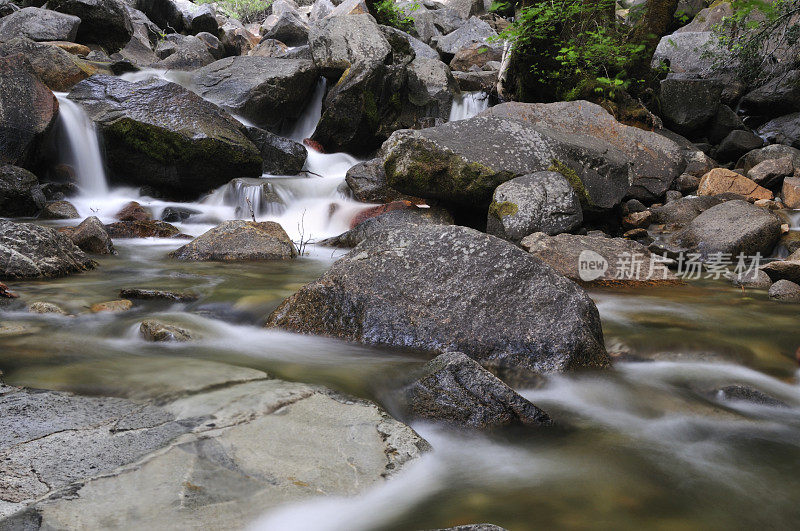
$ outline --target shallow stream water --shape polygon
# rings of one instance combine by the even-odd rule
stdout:
[[[736,289],[719,280],[662,288],[590,291],[601,313],[606,344],[616,361],[611,371],[553,376],[540,388],[520,391],[557,421],[556,429],[489,436],[451,433],[426,424],[413,424],[435,449],[380,487],[352,499],[318,498],[267,514],[252,527],[265,530],[314,530],[423,529],[489,521],[513,530],[558,529],[794,529],[800,519],[800,395],[796,353],[800,344],[797,307],[770,302],[765,291]],[[257,368],[284,379],[324,384],[346,393],[381,401],[393,380],[426,360],[418,355],[263,329],[263,321],[283,299],[322,274],[342,252],[310,245],[306,255],[290,263],[180,263],[167,257],[183,240],[116,240],[118,255],[100,258],[97,270],[63,279],[10,283],[29,303],[40,300],[62,305],[73,317],[7,312],[0,314],[1,323],[21,325],[25,332],[0,336],[0,363],[6,383],[90,394],[138,397],[154,374],[180,382],[193,359]],[[321,176],[298,178],[267,176],[288,204],[284,212],[259,212],[258,218],[279,220],[293,238],[321,238],[342,232],[358,209],[365,208],[336,191],[347,169],[358,161],[346,154],[312,154],[307,167]],[[89,305],[118,298],[119,289],[130,287],[197,291],[201,300],[186,304],[139,301],[130,312],[92,315]],[[115,189],[107,193],[87,193],[73,199],[82,216],[97,215],[106,221],[126,202],[134,198],[158,213],[170,203],[139,196],[134,189]],[[200,202],[186,205],[203,213],[178,228],[194,236],[233,216],[242,205],[221,190]],[[182,344],[147,343],[137,335],[138,323],[151,316],[189,329],[197,340]],[[734,384],[748,385],[782,401],[788,407],[770,407],[719,400],[713,389]],[[307,126],[292,133],[295,138],[307,136]]]

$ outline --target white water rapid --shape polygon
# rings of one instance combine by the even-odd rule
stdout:
[[[464,92],[455,96],[451,109],[449,121],[458,121],[472,118],[489,107],[489,95],[481,91],[475,92]]]
[[[63,141],[59,143],[59,155],[62,160],[73,167],[81,195],[85,197],[103,196],[109,192],[97,132],[94,124],[79,105],[68,99],[66,93],[56,93],[59,104],[59,123],[60,131]]]

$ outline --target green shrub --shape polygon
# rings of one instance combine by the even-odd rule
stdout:
[[[219,11],[226,16],[238,19],[244,23],[261,22],[268,16],[273,0],[195,0],[196,3],[201,4],[214,3]]]
[[[406,32],[410,32],[414,27],[413,19],[410,18],[407,13],[395,5],[394,0],[383,0],[381,1],[372,3],[372,13],[375,17],[378,23],[382,25],[394,27]],[[418,4],[412,4],[411,11],[418,9]]]

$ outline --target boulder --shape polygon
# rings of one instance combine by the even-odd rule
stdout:
[[[115,77],[97,75],[78,84],[69,95],[70,99],[82,105],[92,120],[98,125],[104,140],[106,160],[114,176],[124,181],[153,187],[168,197],[181,198],[195,197],[227,182],[235,176],[257,176],[261,174],[262,159],[258,150],[246,136],[242,125],[219,108],[180,86],[166,81],[156,79],[134,83],[127,82]]]
[[[728,254],[735,259],[741,252],[746,256],[753,256],[760,252],[762,256],[769,255],[780,236],[781,232],[781,219],[765,209],[754,206],[743,200],[731,200],[709,208],[695,218],[682,230],[672,235],[668,243],[691,252],[700,254],[701,260],[718,253]]]
[[[314,63],[323,75],[333,81],[339,78],[344,71],[357,63],[382,64],[392,51],[390,44],[371,15],[363,14],[334,17],[319,20],[310,27],[309,42]]]
[[[771,396],[751,387],[740,385],[730,385],[714,390],[709,394],[714,398],[723,402],[745,402],[762,406],[788,408],[787,404]]]
[[[36,215],[46,202],[37,178],[34,174],[16,166],[0,164],[0,217],[31,217]]]
[[[221,41],[213,34],[206,32],[200,32],[195,36],[204,42],[208,48],[209,52],[215,60],[223,59],[226,55],[225,48]]]
[[[386,203],[398,200],[410,200],[410,196],[401,193],[388,186],[382,158],[375,158],[352,166],[346,173],[345,180],[355,199],[362,202],[373,203]]]
[[[479,92],[490,93],[495,92],[498,81],[498,71],[490,70],[492,71],[473,71],[467,72],[453,71],[452,74],[457,81],[462,92]]]
[[[717,112],[723,87],[719,82],[711,80],[669,78],[661,81],[659,99],[661,106],[661,115],[664,119],[666,124],[680,134],[690,136],[700,132],[715,116]]]
[[[45,220],[61,220],[78,218],[79,214],[76,208],[72,204],[67,201],[53,201],[45,204],[39,213],[38,218]]]
[[[758,135],[771,143],[782,144],[796,148],[800,148],[800,112],[796,112],[788,115],[781,116],[770,121],[758,128]]]
[[[31,167],[40,164],[40,152],[58,117],[58,102],[51,90],[39,80],[30,62],[21,53],[0,58],[0,163],[26,167]]]
[[[187,330],[171,325],[154,320],[147,320],[140,323],[139,332],[144,340],[152,342],[184,342],[189,341],[193,338]]]
[[[750,270],[741,272],[735,276],[731,275],[731,281],[733,285],[737,287],[757,289],[767,289],[774,283],[767,274],[759,269],[752,269]]]
[[[202,39],[196,36],[186,36],[178,34],[171,34],[166,36],[164,40],[159,42],[155,52],[162,60],[152,66],[160,69],[189,71],[196,70],[214,63],[215,59],[207,43]]]
[[[286,44],[274,39],[263,39],[256,47],[249,51],[246,55],[251,56],[285,58],[289,52],[289,48]]]
[[[637,286],[659,284],[673,284],[677,282],[677,278],[658,257],[653,256],[647,248],[635,241],[619,238],[608,238],[604,236],[560,234],[552,237],[541,232],[529,235],[520,242],[522,248],[566,277],[584,284]]]
[[[570,231],[580,226],[583,220],[582,210],[576,193],[564,176],[559,173],[551,171],[543,171],[517,177],[500,185],[495,189],[489,209],[486,232],[510,241],[517,243],[526,236],[535,232],[542,232],[552,235]]]
[[[743,122],[736,112],[732,110],[729,106],[722,104],[718,107],[717,112],[710,125],[707,131],[707,137],[709,141],[714,144],[718,144],[724,140],[730,133],[736,130],[746,130]]]
[[[47,0],[48,9],[78,17],[81,21],[78,29],[76,38],[78,42],[96,44],[104,47],[108,53],[117,52],[127,44],[133,34],[133,25],[125,4],[122,0]]]
[[[24,223],[17,223],[0,220],[0,280],[11,280],[59,277],[92,269],[96,266],[95,262],[88,258],[67,236],[47,227]]]
[[[221,42],[225,48],[227,55],[232,56],[246,55],[250,51],[259,44],[260,38],[246,29],[240,22],[229,19],[226,23],[221,26],[219,32]]]
[[[749,131],[741,130],[734,130],[729,133],[720,143],[715,153],[715,158],[722,162],[738,160],[742,156],[748,152],[763,147],[764,141],[759,137]]]
[[[161,221],[148,220],[144,221],[122,221],[109,224],[105,226],[107,232],[113,239],[156,238],[170,238],[182,236],[179,229],[168,223]]]
[[[658,68],[663,65],[668,66],[671,73],[686,78],[701,78],[706,79],[718,77],[722,75],[730,77],[734,74],[732,69],[720,65],[719,57],[725,54],[725,50],[719,45],[719,38],[711,31],[680,31],[661,38],[653,55],[652,64],[653,68]]]
[[[345,248],[353,248],[373,234],[382,231],[407,229],[411,226],[422,225],[451,225],[453,221],[452,216],[446,211],[435,208],[419,208],[415,209],[406,209],[389,211],[376,216],[368,218],[343,234],[318,242],[322,245]]]
[[[628,192],[629,196],[642,200],[652,201],[662,197],[686,166],[680,147],[676,142],[656,133],[625,125],[617,121],[604,109],[598,105],[585,101],[574,101],[545,104],[506,103],[489,108],[484,114],[523,121],[535,126],[542,125],[569,135],[583,135],[591,137],[623,153],[632,163],[633,182]]]
[[[280,59],[268,57],[244,56],[226,58],[215,62],[195,72],[192,82],[194,90],[204,98],[263,127],[276,128],[286,121],[298,117],[304,108],[316,85],[317,71],[311,61],[299,59]]]
[[[488,23],[476,17],[471,17],[466,23],[455,30],[445,35],[436,36],[431,39],[431,46],[437,50],[444,61],[449,63],[460,50],[464,49],[476,44],[483,46],[491,46],[495,44],[489,40],[497,36],[497,34]]]
[[[475,67],[480,68],[484,67],[488,62],[495,61],[501,61],[503,53],[502,48],[491,46],[481,43],[475,43],[467,47],[458,50],[449,64],[452,70],[469,71]]]
[[[795,283],[800,283],[800,260],[775,260],[764,265],[759,269],[763,272],[768,275],[772,282],[776,282],[779,280],[788,280]]]
[[[307,150],[302,144],[256,127],[247,127],[246,132],[247,136],[259,150],[263,159],[262,172],[275,175],[295,175],[301,172],[303,168],[308,155]]]
[[[130,300],[122,299],[119,300],[107,301],[100,303],[93,304],[90,308],[91,313],[122,313],[131,309],[133,305]]]
[[[318,280],[307,285],[280,305],[269,317],[266,325],[300,333],[324,335],[374,345],[401,347],[430,352],[461,351],[485,366],[519,375],[555,372],[585,367],[604,367],[608,363],[596,306],[582,289],[512,244],[465,227],[420,225],[396,231],[381,231],[369,237],[336,263]]]
[[[75,16],[56,12],[51,10],[34,7],[26,7],[0,19],[0,41],[7,40],[17,37],[24,37],[36,41],[75,41],[81,19]]]
[[[765,84],[755,88],[746,94],[741,101],[741,105],[748,115],[759,115],[767,118],[771,118],[800,111],[800,70],[791,70],[784,75],[778,76],[772,79]]]
[[[270,28],[262,34],[262,39],[272,39],[277,40],[291,46],[296,46],[308,43],[309,27],[305,20],[297,13],[292,11],[285,11],[279,15]]]
[[[40,301],[38,301],[31,304],[26,308],[29,313],[40,314],[45,314],[68,315],[66,311],[57,305],[56,304]]]
[[[121,210],[114,215],[114,218],[120,221],[141,221],[153,219],[152,213],[136,201],[131,201],[124,206]]]
[[[399,38],[407,42],[410,46],[414,53],[415,58],[422,58],[439,60],[440,58],[439,54],[427,44],[423,42],[419,39],[403,31],[393,27],[381,25],[380,29],[389,42]]]
[[[225,222],[196,238],[191,242],[172,252],[169,256],[180,260],[203,261],[243,261],[266,260],[282,260],[296,258],[299,254],[294,244],[280,225],[274,222],[253,222],[241,220]]]
[[[199,211],[194,209],[182,207],[173,206],[164,208],[160,216],[161,220],[170,223],[181,222],[186,220],[193,216],[202,213]]]
[[[356,214],[350,221],[350,229],[354,228],[363,222],[369,219],[374,218],[387,213],[397,211],[409,211],[422,210],[425,214],[430,209],[417,207],[409,201],[395,201],[390,203],[365,208]]]
[[[116,254],[112,241],[105,227],[97,217],[93,216],[86,219],[73,230],[69,234],[70,239],[84,252],[95,254]]]
[[[88,77],[96,72],[96,68],[89,63],[78,58],[57,46],[46,43],[39,43],[23,37],[18,37],[13,39],[0,43],[0,56],[8,56],[19,53],[25,56],[41,81],[54,91],[67,91],[78,82]]]
[[[411,418],[438,422],[454,427],[481,430],[489,430],[514,426],[535,427],[551,426],[551,418],[465,354],[458,352],[448,352],[439,355],[414,374],[415,380],[402,388],[398,393],[398,402],[403,413]]]
[[[747,177],[759,185],[771,189],[780,186],[785,177],[789,177],[793,175],[795,170],[793,161],[791,156],[774,159],[769,159],[761,162],[752,167],[747,173]]]
[[[12,0],[0,0],[0,17],[4,17],[9,15],[19,10],[21,8],[15,4]]]
[[[761,199],[773,199],[773,193],[740,174],[723,168],[715,168],[702,177],[696,194],[700,196],[717,195],[727,193],[733,193],[748,198],[756,200]]]
[[[630,188],[628,160],[625,155],[611,146],[594,138],[580,135],[568,135],[542,125],[533,125],[517,120],[488,115],[448,123],[429,129],[396,131],[383,145],[387,183],[396,190],[417,197],[440,200],[475,215],[485,216],[495,187],[516,177],[540,171],[557,171],[566,178],[575,190],[584,209],[605,210],[618,205]]]
[[[769,298],[780,302],[793,303],[800,303],[800,285],[797,284],[788,280],[779,280],[770,287],[768,292]]]
[[[420,40],[428,44],[432,44],[434,39],[451,33],[461,27],[465,25],[466,21],[457,11],[449,8],[428,9],[423,7],[418,7],[406,12],[408,16],[413,21],[415,33],[419,36]]]
[[[789,208],[796,209],[800,208],[800,177],[788,177],[784,179],[782,186],[781,196],[785,205]]]
[[[194,3],[189,0],[171,0],[174,4],[179,12],[183,22],[182,30],[194,35],[203,32],[207,32],[212,34],[216,34],[218,30],[218,24],[214,8],[210,5],[199,5]]]
[[[743,156],[736,164],[736,168],[740,168],[745,172],[749,172],[751,168],[764,161],[789,157],[792,159],[792,163],[795,168],[800,168],[800,150],[789,146],[776,144],[777,145],[769,145],[763,148],[754,150]]]

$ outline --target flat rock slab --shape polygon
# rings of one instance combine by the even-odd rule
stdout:
[[[17,410],[16,415],[4,413],[0,423],[22,427],[3,430],[2,450],[10,459],[2,462],[5,469],[1,486],[0,526],[52,529],[148,528],[159,529],[220,529],[243,528],[271,507],[320,495],[354,495],[383,480],[428,449],[429,445],[408,427],[396,421],[372,403],[343,397],[323,388],[277,380],[263,379],[220,387],[208,392],[188,395],[159,407],[118,399],[78,397],[61,393],[0,388],[0,408]]]

